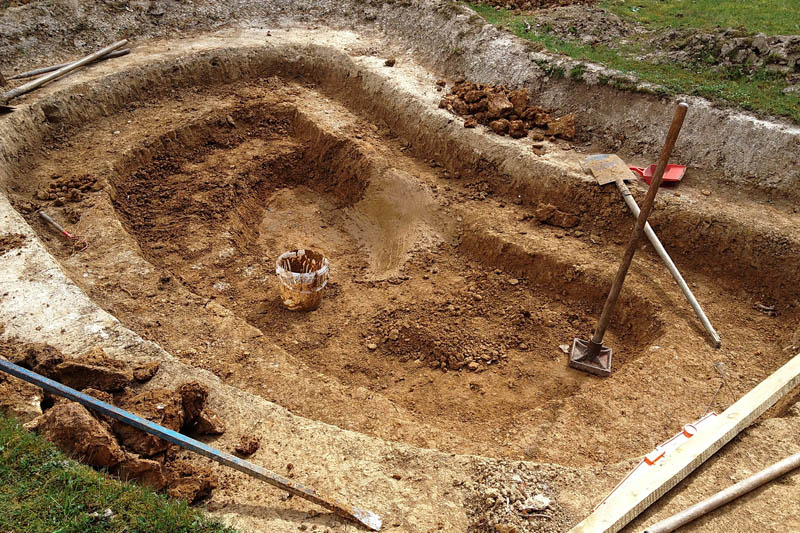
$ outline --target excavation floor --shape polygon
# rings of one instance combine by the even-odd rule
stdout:
[[[722,409],[785,361],[783,347],[792,334],[793,315],[770,316],[753,308],[751,294],[727,292],[701,272],[683,272],[725,341],[723,350],[714,351],[669,274],[648,249],[638,253],[606,341],[614,350],[614,375],[604,380],[570,369],[561,346],[591,335],[625,238],[537,223],[537,205],[522,205],[488,175],[452,175],[394,135],[379,119],[368,121],[307,84],[271,78],[236,88],[194,89],[165,100],[139,103],[62,140],[16,185],[12,197],[78,285],[125,324],[195,366],[209,369],[226,381],[311,418],[380,437],[448,451],[581,465],[612,462],[639,455],[709,409]],[[331,260],[331,277],[321,308],[311,313],[288,312],[280,302],[274,264],[282,251],[306,247],[321,251]],[[38,206],[88,239],[89,249],[75,252],[34,215]],[[725,362],[728,386],[714,396],[723,382],[711,363]],[[563,151],[564,165],[576,165],[582,154]]]

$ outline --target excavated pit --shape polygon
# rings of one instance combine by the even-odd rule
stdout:
[[[782,363],[797,315],[795,304],[777,299],[796,273],[780,269],[755,277],[744,291],[741,278],[759,270],[766,258],[696,254],[698,241],[710,249],[730,249],[725,236],[738,228],[703,225],[705,214],[671,202],[672,191],[662,205],[665,240],[723,338],[724,350],[715,352],[662,264],[643,246],[627,282],[605,343],[614,348],[614,374],[605,381],[568,368],[561,346],[591,334],[632,221],[615,192],[586,192],[597,185],[575,178],[583,156],[561,141],[549,145],[549,164],[535,167],[536,179],[515,172],[525,161],[501,168],[496,155],[513,154],[516,146],[487,132],[468,132],[481,138],[420,131],[454,119],[437,115],[437,123],[396,126],[406,103],[390,91],[358,106],[352,79],[330,64],[323,74],[282,73],[280,63],[226,85],[219,76],[202,85],[202,70],[189,63],[170,79],[171,87],[116,107],[82,127],[56,126],[46,157],[30,156],[24,179],[12,179],[10,197],[78,286],[127,326],[192,365],[211,370],[223,380],[305,416],[375,436],[448,451],[579,465],[604,463],[634,457],[704,411],[718,384],[711,362],[721,359],[731,369],[733,389],[740,395]],[[331,278],[320,310],[305,314],[285,310],[280,300],[273,262],[283,251],[305,247],[323,252],[331,260]],[[36,217],[37,207],[79,231],[91,245],[77,254]],[[52,125],[66,120],[67,104],[43,110]],[[689,224],[696,228],[691,244],[675,242]],[[752,309],[755,302],[777,306],[777,317]],[[483,141],[496,148],[495,160],[479,151]],[[712,407],[722,409],[732,400],[721,394]],[[723,220],[735,220],[734,210],[722,211]]]

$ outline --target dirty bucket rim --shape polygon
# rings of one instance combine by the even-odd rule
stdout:
[[[280,255],[276,261],[276,272],[282,284],[294,292],[301,293],[311,293],[320,291],[327,285],[330,262],[325,255],[312,249],[305,248],[287,251]],[[306,254],[308,251],[317,255],[321,258],[321,267],[314,271],[306,273],[294,272],[281,266],[282,261],[289,258],[298,257]],[[319,286],[314,287],[313,284],[321,279]]]

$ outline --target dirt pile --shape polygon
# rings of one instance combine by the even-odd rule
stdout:
[[[510,89],[504,85],[494,86],[487,86],[459,80],[453,87],[450,93],[441,99],[439,106],[465,118],[464,127],[475,127],[479,124],[488,126],[491,130],[500,135],[508,135],[514,138],[521,138],[530,135],[535,140],[542,140],[545,135],[567,139],[573,139],[575,135],[574,113],[555,118],[544,108],[532,103],[528,89]]]
[[[531,31],[538,34],[548,34],[586,45],[603,44],[611,46],[616,46],[620,39],[633,35],[644,30],[637,24],[623,19],[611,12],[599,8],[582,5],[572,5],[537,11],[534,19],[530,19]]]
[[[78,403],[44,393],[38,388],[6,376],[0,376],[0,409],[19,418],[72,456],[93,467],[108,469],[124,480],[133,480],[186,500],[190,503],[207,497],[218,484],[210,469],[176,458],[178,448],[165,441],[106,416],[92,412]],[[17,345],[5,342],[12,362],[80,390],[86,394],[120,407],[175,431],[220,435],[226,430],[218,415],[205,406],[209,391],[199,382],[184,383],[177,390],[157,389],[138,391],[128,388],[152,378],[158,371],[158,363],[150,362],[132,368],[124,362],[108,357],[101,348],[95,348],[75,358],[66,357],[53,347],[42,344]]]
[[[582,5],[592,5],[596,4],[596,0],[487,0],[485,3],[492,6],[501,8],[510,9],[529,10],[547,8],[551,7],[566,6],[577,4]]]
[[[754,72],[763,68],[769,72],[790,75],[800,72],[800,35],[767,36],[762,33],[750,35],[743,31],[729,28],[725,30],[711,33],[695,30],[672,30],[652,41],[657,50],[666,48],[668,57],[674,61],[713,64],[728,68],[736,67],[747,72]]]

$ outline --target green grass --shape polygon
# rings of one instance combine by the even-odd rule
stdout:
[[[495,8],[481,4],[467,3],[469,7],[493,25],[506,29],[519,37],[539,44],[550,51],[565,55],[577,60],[597,63],[627,73],[635,74],[640,80],[659,85],[664,95],[681,94],[701,96],[717,102],[736,106],[746,110],[788,117],[800,123],[800,97],[796,94],[784,94],[781,90],[788,86],[784,76],[762,70],[752,74],[745,73],[738,69],[717,69],[704,64],[651,63],[637,59],[644,51],[640,42],[632,42],[613,48],[603,45],[584,45],[549,32],[546,27],[536,31],[534,15],[515,15],[513,11]],[[554,67],[543,64],[542,66],[551,76],[560,77],[567,75],[578,80],[583,74],[574,68],[568,73],[551,71]],[[525,21],[531,25],[533,31],[525,32]]]
[[[597,5],[628,19],[638,21],[656,28],[696,28],[706,30],[734,28],[743,30],[749,33],[763,32],[768,35],[800,34],[800,1],[796,0],[601,0]]]
[[[184,532],[233,533],[233,530],[207,518],[184,502],[175,501],[148,489],[116,480],[67,458],[48,441],[23,429],[13,420],[0,416],[0,531],[61,533],[122,532]],[[106,509],[110,509],[113,515],[105,518]]]

